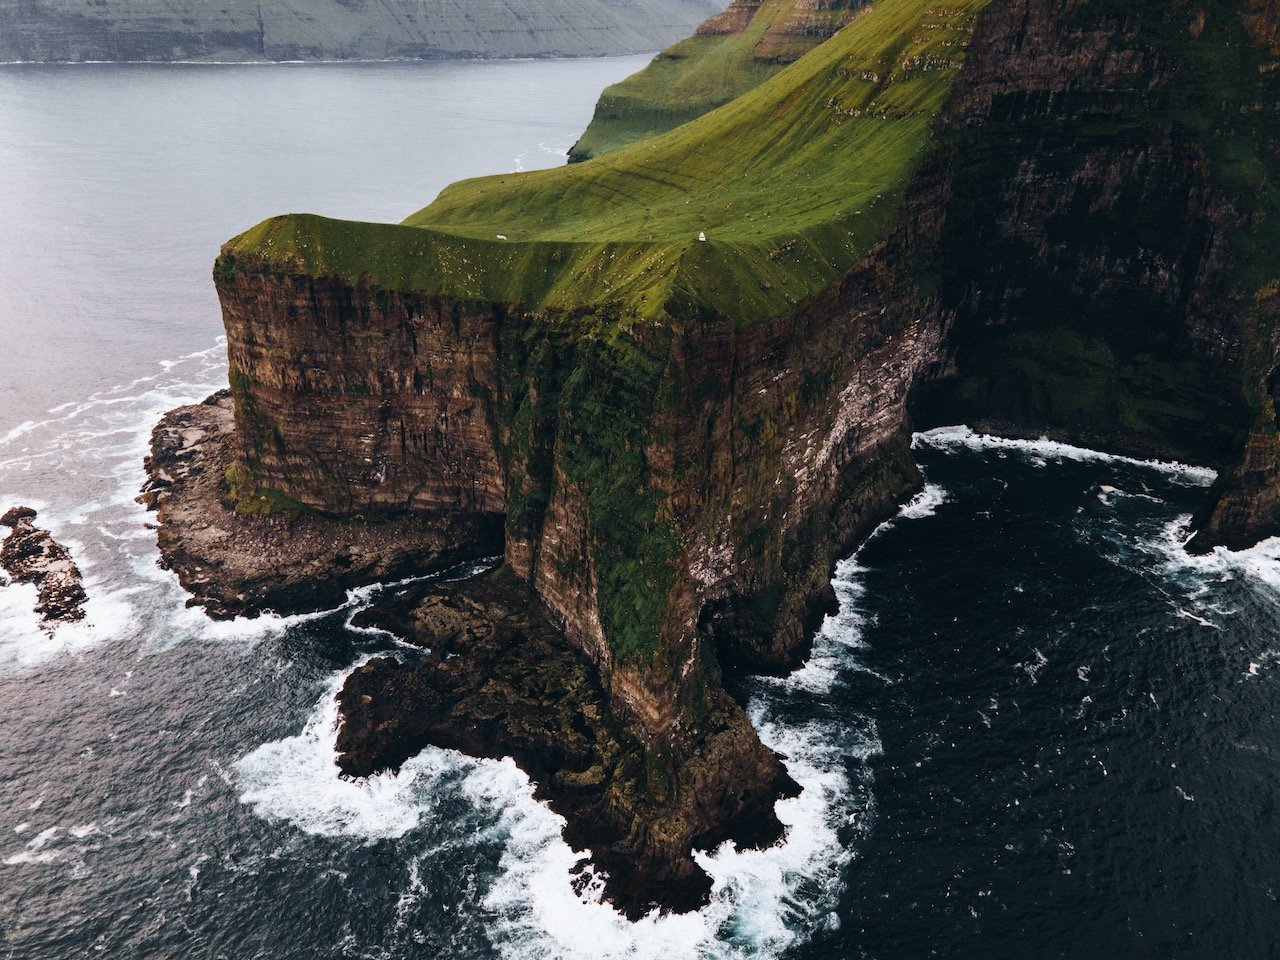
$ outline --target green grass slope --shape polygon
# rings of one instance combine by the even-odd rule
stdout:
[[[356,223],[293,214],[267,221],[231,241],[223,250],[232,257],[261,256],[304,272],[465,299],[497,302],[565,314],[592,314],[611,323],[720,317],[745,324],[774,316],[833,281],[882,236],[931,138],[931,120],[945,102],[979,11],[989,0],[880,0],[834,37],[740,98],[674,130],[588,162],[550,170],[463,181],[446,189],[434,203],[397,226]]]
[[[696,34],[659,53],[646,68],[603,91],[590,124],[570,153],[571,163],[597,157],[637,141],[669,131],[737,98],[779,72],[786,65],[779,61],[763,61],[754,54],[769,28],[794,6],[794,0],[765,0],[742,30],[721,31],[712,26],[718,21],[737,15],[741,1],[709,22]]]

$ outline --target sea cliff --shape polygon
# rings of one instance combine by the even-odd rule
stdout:
[[[1246,545],[1276,529],[1274,373],[1278,267],[1275,119],[1280,99],[1275,3],[980,0],[942,5],[913,0],[875,0],[843,29],[730,102],[672,130],[561,170],[464,182],[398,227],[278,217],[227,243],[214,271],[227,327],[236,434],[226,468],[239,496],[291,503],[357,528],[373,513],[503,517],[504,601],[470,605],[488,635],[529,635],[529,616],[562,635],[600,690],[569,712],[588,728],[619,730],[638,762],[608,768],[625,794],[644,803],[613,804],[607,830],[569,829],[575,843],[627,854],[603,858],[609,894],[634,914],[653,904],[686,909],[708,891],[690,850],[729,838],[768,842],[778,829],[761,802],[787,786],[721,684],[725,671],[783,672],[798,663],[832,598],[830,565],[920,485],[907,440],[913,426],[965,420],[1003,434],[1050,434],[1115,450],[1207,462],[1223,472],[1198,522],[1198,545]],[[383,666],[358,673],[344,714],[347,743],[413,709],[405,689],[438,690],[441,681]],[[480,751],[514,752],[571,822],[585,807],[528,752],[529,735],[495,725]],[[427,721],[397,736],[398,747],[457,742],[476,720],[472,706],[437,713],[424,693]],[[426,613],[400,616],[401,629],[431,646],[442,642]],[[347,761],[351,773],[399,762],[374,748]],[[548,730],[567,722],[548,707]]]
[[[223,62],[601,56],[651,52],[684,36],[701,20],[720,8],[714,0],[508,0],[502,3],[482,3],[471,0],[391,0],[377,4],[362,0],[224,0],[216,4],[187,0],[0,0],[0,62],[203,61]]]

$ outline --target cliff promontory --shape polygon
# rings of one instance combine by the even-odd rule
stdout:
[[[1279,38],[1275,0],[949,0],[874,0],[831,36],[751,81],[741,95],[678,126],[561,169],[462,182],[398,226],[290,215],[266,221],[227,243],[214,271],[227,329],[235,434],[224,469],[237,497],[287,503],[358,529],[371,516],[502,517],[502,602],[480,590],[413,598],[395,618],[401,634],[479,663],[547,659],[548,630],[563,639],[554,671],[501,667],[520,718],[507,722],[446,654],[412,669],[370,664],[344,692],[344,766],[351,774],[394,765],[427,742],[517,756],[610,877],[605,891],[631,911],[696,904],[708,885],[689,853],[725,839],[767,843],[778,831],[767,801],[789,785],[721,685],[725,671],[783,672],[798,663],[832,598],[830,565],[920,484],[907,441],[911,427],[964,420],[1002,434],[1045,433],[1124,452],[1176,456],[1222,469],[1198,523],[1197,544],[1241,546],[1275,531],[1280,520],[1274,399],[1280,280]],[[688,47],[687,69],[759,70],[760,50],[797,51],[774,24],[800,22],[808,7],[734,3],[703,35],[756,37],[750,44]],[[556,731],[579,730],[574,756],[555,756]],[[844,5],[817,4],[823,25]]]
[[[716,0],[382,0],[224,0],[218,3],[175,0],[0,0],[0,62],[28,61],[275,61],[597,56],[650,52],[686,35],[698,22],[720,8]]]

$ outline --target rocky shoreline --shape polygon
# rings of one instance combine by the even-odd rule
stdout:
[[[202,403],[172,410],[155,427],[146,468],[149,479],[139,500],[157,513],[162,565],[174,571],[192,596],[189,604],[202,606],[213,619],[253,616],[270,611],[284,616],[338,606],[351,588],[435,572],[463,562],[502,553],[501,517],[421,513],[336,519],[313,511],[288,509],[253,513],[234,508],[227,500],[226,474],[234,462],[234,419],[228,391],[221,391]]]
[[[712,882],[691,855],[730,840],[740,847],[768,846],[784,834],[773,804],[799,791],[778,757],[760,743],[743,710],[717,683],[694,725],[657,751],[642,743],[617,715],[595,665],[566,639],[528,586],[505,567],[461,581],[426,580],[385,591],[355,619],[356,625],[382,628],[426,652],[414,662],[378,657],[352,673],[339,696],[338,773],[357,778],[395,769],[430,744],[484,758],[512,757],[536,784],[537,795],[566,819],[565,839],[577,850],[591,850],[591,874],[601,877],[605,898],[633,919],[655,908],[685,912],[706,903]],[[234,508],[225,475],[234,461],[234,417],[226,391],[166,415],[154,429],[142,502],[157,512],[161,564],[177,573],[192,600],[214,618],[310,612],[338,605],[351,588],[431,575],[457,564],[502,553],[501,526],[476,515],[403,514],[364,520],[330,518],[311,510],[262,514]]]
[[[35,611],[41,615],[42,627],[51,630],[61,624],[78,622],[83,619],[87,596],[82,584],[82,575],[66,547],[56,541],[48,531],[36,526],[37,511],[29,507],[17,506],[0,516],[0,525],[11,529],[0,546],[0,564],[14,581],[34,584],[39,592]]]
[[[565,840],[576,850],[589,850],[593,873],[602,877],[604,897],[633,920],[655,908],[678,911],[694,910],[707,902],[712,880],[692,858],[693,849],[712,849],[729,840],[741,848],[768,846],[781,838],[784,830],[773,809],[777,799],[799,793],[778,757],[760,744],[741,709],[722,690],[697,729],[688,730],[682,748],[656,757],[615,717],[597,671],[582,653],[569,644],[525,585],[504,567],[462,582],[416,584],[390,592],[356,618],[357,625],[381,627],[428,651],[414,663],[378,657],[350,674],[339,696],[338,765],[347,776],[361,777],[393,769],[430,744],[485,758],[512,757],[536,785],[536,795],[566,819]],[[742,763],[745,757],[758,769],[741,769],[735,783],[719,774],[724,762]]]
[[[711,883],[690,855],[724,841],[771,843],[782,833],[772,803],[795,787],[722,684],[724,673],[786,672],[831,604],[831,564],[922,483],[908,444],[912,428],[961,422],[1049,434],[1105,449],[1212,464],[1221,471],[1190,548],[1245,546],[1280,529],[1278,195],[1242,180],[1236,157],[1280,163],[1273,128],[1280,87],[1276,22],[1235,3],[1188,21],[1162,4],[1091,0],[1063,5],[975,0],[944,6],[881,0],[791,71],[743,96],[729,111],[599,166],[457,185],[404,223],[383,225],[296,214],[272,218],[227,241],[213,271],[227,333],[230,395],[169,414],[155,433],[147,498],[159,510],[161,553],[211,615],[318,609],[358,584],[399,579],[501,551],[505,565],[495,578],[398,590],[366,617],[430,651],[413,664],[379,658],[352,674],[341,696],[340,766],[351,777],[393,769],[428,743],[517,760],[568,822],[565,835],[607,873],[606,895],[633,917],[656,905],[683,911],[705,901]],[[689,203],[728,211],[740,196],[719,187],[755,175],[757,167],[792,193],[823,182],[812,221],[785,204],[772,210],[790,235],[768,250],[755,217],[727,213],[710,238],[685,219]],[[887,128],[904,154],[885,178],[875,218],[845,207]],[[601,196],[626,196],[644,182],[643,202],[602,208]],[[886,104],[928,102],[935,113],[898,116]]]

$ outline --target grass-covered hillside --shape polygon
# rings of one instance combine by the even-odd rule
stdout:
[[[696,34],[663,51],[645,69],[603,91],[591,123],[569,155],[574,162],[589,159],[649,137],[669,131],[735,99],[768,79],[843,27],[868,0],[831,0],[821,5],[788,0],[736,0],[726,10],[704,23]]]
[[[294,214],[269,220],[234,239],[224,250],[233,257],[261,256],[305,273],[371,282],[377,286],[602,317],[618,322],[717,316],[744,323],[773,316],[834,280],[882,235],[930,141],[931,120],[946,99],[979,11],[989,0],[879,0],[841,32],[742,97],[672,131],[579,165],[465,181],[447,188],[434,203],[397,226],[345,222]]]

